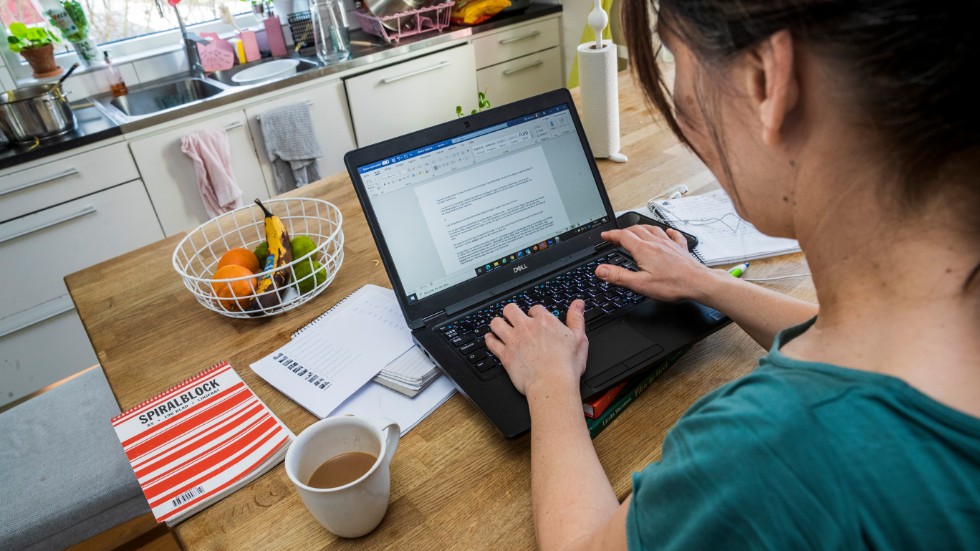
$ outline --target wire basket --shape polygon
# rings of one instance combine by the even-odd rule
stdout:
[[[386,43],[398,42],[402,38],[432,31],[441,31],[450,24],[451,8],[455,5],[455,1],[447,1],[417,9],[380,17],[374,16],[364,12],[359,9],[353,12],[363,31],[383,38]]]
[[[234,318],[254,318],[271,316],[296,308],[322,292],[333,280],[343,261],[343,247],[342,214],[336,206],[323,200],[306,198],[290,198],[264,201],[265,206],[281,219],[290,237],[306,235],[316,244],[314,250],[282,267],[258,272],[253,275],[219,280],[211,279],[220,259],[228,250],[241,247],[252,251],[266,239],[264,214],[257,205],[240,208],[212,219],[193,230],[180,242],[173,253],[172,262],[186,287],[200,304],[217,313]],[[275,285],[261,294],[255,291],[260,280],[286,269],[290,275],[283,286]],[[300,279],[291,276],[297,272],[301,273]],[[314,261],[322,265],[318,269]]]

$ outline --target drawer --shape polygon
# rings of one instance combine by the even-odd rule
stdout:
[[[461,106],[468,111],[477,105],[476,73],[472,45],[468,44],[417,58],[356,76],[344,80],[357,142],[359,147],[418,130],[456,118],[455,106]]]
[[[164,237],[141,181],[137,180],[0,224],[0,257],[5,258],[4,284],[0,288],[0,320],[68,293],[63,278],[68,274],[158,240]]]
[[[30,213],[114,186],[140,177],[125,141],[108,146],[18,171],[5,172],[0,179],[0,222]]]
[[[0,406],[11,402],[98,363],[98,359],[69,297],[65,296],[26,312],[16,320],[0,320],[0,326],[10,321],[18,324],[0,328],[0,382]]]
[[[560,39],[558,19],[548,19],[504,31],[490,36],[480,37],[473,40],[477,68],[480,69],[532,53],[555,47],[560,45]]]
[[[550,49],[476,71],[479,90],[486,92],[488,98],[495,107],[563,87],[560,48],[555,47]]]

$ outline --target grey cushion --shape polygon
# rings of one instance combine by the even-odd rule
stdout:
[[[0,415],[0,478],[0,541],[5,549],[56,549],[72,545],[150,511],[148,506],[110,422],[119,410],[101,368],[95,368]]]

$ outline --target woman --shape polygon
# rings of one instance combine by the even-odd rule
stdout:
[[[515,386],[528,397],[532,419],[532,499],[537,537],[541,548],[621,549],[660,548],[980,548],[980,214],[978,102],[966,84],[978,58],[978,2],[799,0],[659,0],[656,30],[677,61],[671,102],[654,60],[648,0],[624,0],[623,21],[634,72],[675,133],[710,167],[742,216],[766,234],[796,238],[807,256],[820,306],[802,303],[692,262],[678,233],[643,227],[608,232],[604,237],[630,251],[643,271],[633,274],[615,266],[599,266],[596,276],[661,300],[693,299],[724,312],[769,351],[755,372],[704,397],[683,416],[664,441],[662,460],[633,475],[633,494],[619,505],[594,452],[580,410],[578,390],[587,352],[581,301],[572,305],[565,326],[538,306],[525,313],[512,304],[491,325],[486,344],[502,361]]]

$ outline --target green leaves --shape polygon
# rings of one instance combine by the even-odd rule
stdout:
[[[471,110],[470,114],[473,115],[477,114],[480,111],[491,108],[491,104],[487,99],[485,91],[478,91],[478,108]],[[464,114],[462,106],[456,105],[456,112],[457,118],[461,118]]]
[[[35,26],[29,27],[20,22],[14,22],[8,28],[8,45],[11,51],[18,53],[25,49],[40,47],[56,42],[60,42],[59,38],[44,26]]]

